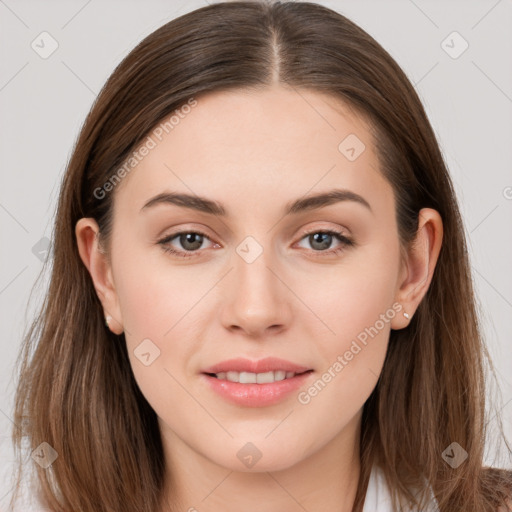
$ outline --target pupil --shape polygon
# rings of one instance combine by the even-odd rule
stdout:
[[[192,250],[200,248],[202,244],[202,235],[201,235],[197,233],[188,233],[184,235],[181,235],[180,240],[180,242],[184,248],[188,250]],[[199,239],[194,242],[195,237]],[[191,247],[186,244],[192,244],[192,247]]]

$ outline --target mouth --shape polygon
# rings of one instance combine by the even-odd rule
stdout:
[[[205,375],[221,380],[243,384],[268,384],[285,380],[292,379],[297,376],[313,372],[313,370],[309,370],[298,372],[279,370],[274,371],[268,371],[263,373],[243,372],[231,371],[215,373],[205,373]]]
[[[264,407],[278,404],[289,398],[301,388],[309,383],[314,370],[310,369],[304,371],[300,370],[296,372],[289,370],[273,370],[257,373],[241,371],[205,372],[201,373],[203,381],[209,389],[226,401],[241,407]]]
[[[287,360],[275,357],[268,357],[258,360],[252,360],[244,357],[240,357],[223,361],[207,368],[203,368],[201,374],[203,382],[214,392],[225,400],[243,407],[263,407],[276,404],[290,396],[300,388],[308,383],[314,370],[306,366]]]

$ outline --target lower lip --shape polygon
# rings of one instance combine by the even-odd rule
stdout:
[[[235,404],[247,407],[261,407],[276,404],[282,400],[291,393],[299,389],[310,376],[313,372],[309,371],[284,380],[272,383],[260,384],[243,384],[216,378],[206,374],[202,374],[212,389],[224,398]]]

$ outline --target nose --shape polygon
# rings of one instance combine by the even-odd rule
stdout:
[[[270,249],[266,249],[253,261],[246,259],[235,252],[233,259],[234,268],[224,282],[223,296],[226,300],[222,301],[221,320],[225,328],[232,331],[240,331],[249,336],[257,338],[267,336],[272,333],[280,332],[289,326],[291,315],[291,306],[290,301],[293,294],[286,285],[286,276],[282,266],[278,265]]]

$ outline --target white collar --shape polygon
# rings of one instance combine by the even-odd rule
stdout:
[[[393,512],[390,492],[383,472],[381,468],[375,465],[374,465],[371,472],[370,478],[363,508],[363,512]],[[427,512],[439,512],[438,503],[431,489],[431,501],[427,510]]]

